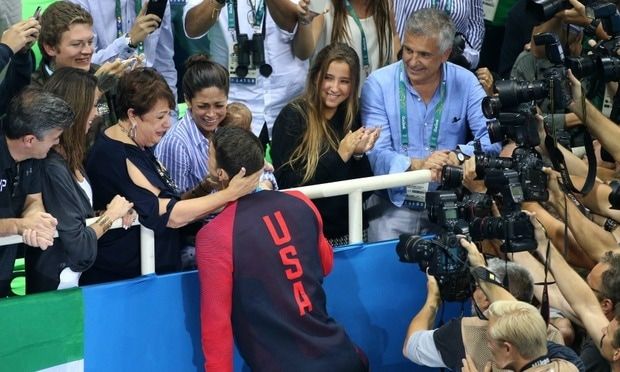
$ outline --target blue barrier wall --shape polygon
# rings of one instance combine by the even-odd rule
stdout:
[[[200,346],[199,323],[199,286],[196,271],[162,276],[148,276],[124,282],[87,287],[83,289],[85,312],[85,367],[87,371],[191,371],[202,370],[203,357]],[[423,371],[428,369],[419,367],[406,360],[401,353],[403,338],[411,318],[424,304],[426,292],[426,279],[416,265],[400,263],[394,251],[395,241],[364,246],[352,247],[336,252],[334,270],[325,282],[328,299],[328,309],[331,315],[344,326],[351,337],[368,355],[372,371]],[[450,304],[445,311],[446,320],[460,312],[461,304]],[[234,366],[237,371],[244,370],[241,359],[237,355]]]

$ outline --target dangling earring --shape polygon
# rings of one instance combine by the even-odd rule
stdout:
[[[135,139],[137,125],[135,122],[131,122],[131,125],[128,132],[128,136],[132,139]]]

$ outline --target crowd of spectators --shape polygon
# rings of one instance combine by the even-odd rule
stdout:
[[[310,201],[296,193],[276,190],[379,175],[428,169],[432,177],[429,183],[380,190],[364,195],[364,241],[394,240],[402,234],[453,234],[428,211],[428,195],[445,187],[446,169],[461,169],[463,194],[487,194],[493,215],[505,224],[521,216],[521,230],[473,240],[461,229],[455,239],[465,252],[474,283],[471,314],[435,327],[444,278],[427,273],[427,300],[411,321],[403,345],[404,356],[423,366],[470,371],[495,368],[534,371],[553,370],[620,371],[620,192],[617,184],[620,155],[617,86],[620,73],[607,67],[620,65],[617,37],[620,16],[613,1],[595,6],[612,6],[614,15],[598,12],[576,0],[546,0],[556,6],[551,14],[535,13],[541,1],[515,0],[510,14],[523,22],[508,21],[499,66],[479,66],[484,36],[483,0],[330,0],[317,10],[318,0],[268,0],[260,1],[188,0],[182,12],[183,35],[174,34],[169,3],[162,14],[151,13],[148,1],[56,1],[30,19],[7,21],[0,40],[0,236],[21,235],[24,244],[0,248],[0,298],[8,295],[15,257],[25,255],[27,294],[138,277],[140,273],[139,230],[134,221],[154,231],[156,274],[164,274],[197,267],[200,277],[204,351],[210,368],[230,370],[232,333],[247,361],[259,371],[271,367],[362,371],[371,368],[364,354],[326,312],[322,281],[332,266],[332,247],[348,244],[348,202],[345,196]],[[187,58],[177,95],[177,72],[173,63],[175,36],[194,41],[207,35],[209,48]],[[500,156],[510,190],[496,198],[504,178],[483,179],[484,167]],[[513,233],[531,238],[531,249],[510,249]],[[487,130],[489,110],[500,106],[503,114],[492,130]],[[289,333],[300,342],[284,345],[275,335]],[[556,61],[571,56],[575,74]],[[32,48],[36,42],[43,57],[37,66]],[[596,103],[612,96],[611,111]],[[305,360],[303,348],[311,348],[316,357]],[[243,301],[264,292],[266,301]],[[549,43],[537,46],[540,32]],[[178,101],[187,105],[180,118]],[[123,229],[109,229],[119,219]],[[281,320],[273,310],[283,308]],[[576,147],[586,146],[586,157]]]

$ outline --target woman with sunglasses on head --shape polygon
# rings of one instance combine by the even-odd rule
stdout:
[[[73,125],[62,133],[57,144],[50,151],[44,162],[42,182],[42,195],[46,210],[58,219],[58,237],[54,241],[54,245],[43,251],[39,249],[26,249],[26,288],[28,293],[34,293],[77,286],[80,275],[93,264],[97,255],[97,240],[107,232],[107,226],[103,221],[113,221],[122,218],[123,224],[130,225],[136,217],[132,208],[133,204],[121,196],[115,195],[104,208],[96,222],[87,225],[86,219],[95,216],[92,205],[92,189],[83,167],[86,142],[86,134],[93,120],[97,116],[96,103],[102,94],[96,87],[97,81],[93,75],[83,70],[68,67],[64,67],[57,70],[44,85],[44,89],[61,97],[70,105],[75,115]]]
[[[360,126],[360,120],[358,111],[359,101],[356,94],[359,83],[359,59],[352,47],[342,43],[332,43],[319,52],[309,72],[305,90],[302,96],[289,103],[277,117],[274,127],[271,154],[279,186],[283,189],[300,186],[332,182],[368,176],[373,176],[365,152],[372,148],[380,132],[379,128],[368,129]],[[314,201],[324,221],[324,233],[334,246],[348,244],[348,204],[346,196],[318,199]]]
[[[177,186],[153,152],[153,147],[158,144],[171,125],[170,118],[175,106],[174,96],[163,77],[152,68],[138,68],[123,75],[119,82],[116,107],[119,122],[106,130],[97,138],[89,155],[86,168],[93,183],[94,207],[106,205],[117,192],[133,201],[141,224],[155,232],[155,269],[158,274],[180,270],[181,232],[177,229],[205,216],[255,189],[261,172],[245,177],[245,170],[240,171],[231,181],[227,188],[218,192],[189,200],[182,200]],[[99,254],[93,268],[81,277],[83,283],[96,283],[140,276],[139,228],[132,228],[128,231],[118,230],[110,232],[99,244]]]

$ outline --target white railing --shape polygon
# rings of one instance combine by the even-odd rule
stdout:
[[[429,182],[431,178],[431,172],[427,170],[417,171],[370,177],[302,187],[291,189],[301,191],[311,199],[338,196],[348,194],[349,222],[349,244],[357,244],[363,242],[362,232],[363,228],[362,213],[362,193],[364,192]],[[144,226],[140,226],[141,271],[142,275],[150,274],[155,272],[155,248],[154,232]],[[0,247],[3,246],[22,242],[22,237],[18,235],[0,237]],[[116,220],[111,228],[122,228],[121,220]],[[96,218],[86,220],[87,225],[93,224]],[[136,220],[133,225],[140,225]]]
[[[430,170],[420,170],[418,171],[408,172],[378,176],[368,177],[355,179],[295,188],[292,190],[297,190],[302,192],[307,196],[312,199],[336,196],[349,194],[348,207],[349,211],[349,244],[363,243],[362,198],[362,193],[365,192],[428,182],[432,179]]]

